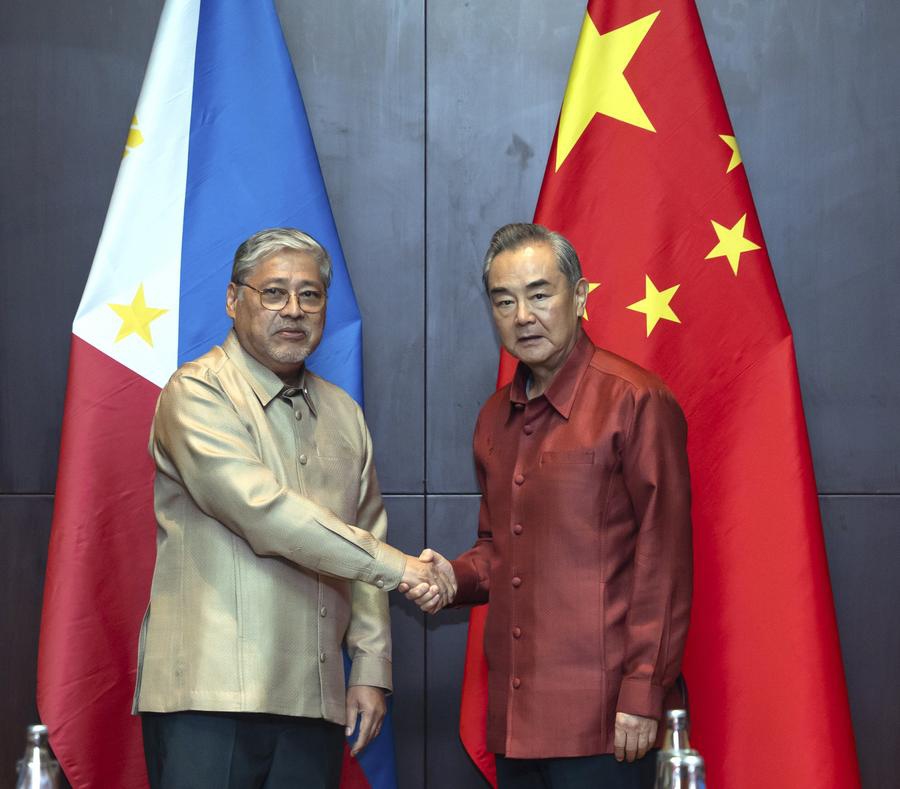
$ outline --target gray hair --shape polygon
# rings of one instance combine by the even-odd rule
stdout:
[[[322,281],[326,289],[330,286],[332,275],[332,266],[329,254],[321,244],[308,234],[293,228],[269,228],[256,233],[241,244],[235,252],[231,277],[232,282],[240,282],[245,275],[270,256],[284,250],[292,250],[306,253],[312,256],[318,266]]]
[[[554,254],[560,271],[566,278],[570,285],[574,286],[582,277],[581,265],[574,247],[564,236],[541,225],[528,223],[511,223],[500,228],[493,234],[484,258],[482,275],[485,290],[488,291],[488,279],[492,263],[496,256],[504,252],[513,251],[529,244],[542,243],[550,247]]]

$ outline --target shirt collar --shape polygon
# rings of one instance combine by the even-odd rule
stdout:
[[[550,385],[543,395],[560,415],[568,419],[572,409],[579,384],[593,356],[595,346],[583,329],[579,326],[579,335],[575,345],[561,368],[554,377]],[[526,386],[531,371],[521,360],[517,366],[509,394],[511,404],[525,405],[528,401]]]
[[[309,392],[305,365],[301,370],[299,386],[288,386],[272,371],[268,369],[246,351],[241,345],[233,329],[232,329],[222,344],[222,348],[250,385],[263,407],[267,407],[274,398],[283,394],[288,397],[292,397],[302,393],[304,398],[312,413],[317,414]]]

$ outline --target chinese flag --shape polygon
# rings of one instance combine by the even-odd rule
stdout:
[[[695,583],[691,625],[684,665],[691,703],[692,742],[706,759],[709,785],[717,789],[827,787],[859,787],[859,777],[812,467],[789,326],[780,299],[744,169],[694,3],[690,0],[592,0],[587,7],[534,219],[569,238],[578,251],[591,288],[583,325],[595,342],[658,373],[673,389],[688,418],[693,497]],[[493,761],[483,747],[484,712],[476,700],[485,695],[480,623],[484,611],[476,610],[468,648],[460,730],[465,746],[489,778]],[[500,384],[510,380],[515,361],[505,355],[500,364]]]

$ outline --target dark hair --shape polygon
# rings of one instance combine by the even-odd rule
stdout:
[[[485,289],[487,291],[490,268],[495,257],[501,253],[518,249],[530,243],[544,243],[553,250],[559,269],[573,287],[582,277],[581,265],[574,247],[564,236],[541,225],[529,223],[511,223],[500,228],[493,234],[483,261],[483,272],[482,276]]]

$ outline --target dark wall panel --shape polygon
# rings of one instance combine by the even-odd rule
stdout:
[[[396,591],[390,595],[393,645],[393,717],[399,786],[404,789],[424,786],[425,768],[425,641],[424,616],[413,603],[409,602]],[[425,545],[425,505],[423,496],[389,496],[384,498],[389,520],[389,542],[407,554],[418,555]]]
[[[557,2],[504,0],[490,3],[429,3],[427,18],[427,206],[426,229],[428,285],[427,318],[428,492],[476,492],[470,454],[470,438],[478,410],[496,381],[497,347],[481,282],[481,260],[493,231],[506,222],[531,220],[584,10],[584,0]]]
[[[5,279],[0,292],[0,371],[17,385],[0,387],[0,492],[53,492],[71,325],[96,247],[162,5],[158,2],[60,4],[46,0],[27,2],[4,2],[0,30],[0,124],[3,143],[0,147],[0,258]]]
[[[468,624],[468,609],[447,609],[428,619],[426,656],[427,716],[427,786],[431,789],[485,789],[487,785],[464,751],[458,735],[460,698]],[[479,498],[475,496],[429,496],[427,507],[427,544],[449,558],[454,558],[475,542]]]
[[[52,508],[52,496],[0,496],[0,643],[4,644],[0,652],[0,751],[0,774],[8,786],[16,763],[24,751],[26,726],[38,722],[35,697],[37,651],[41,604]]]
[[[364,321],[366,413],[373,436],[380,481],[384,492],[419,492],[423,491],[424,437],[424,131],[424,4],[415,0],[373,0],[277,4],[297,72],[340,237]]]
[[[825,526],[825,534],[852,714],[858,749],[864,789],[878,789],[896,785],[900,769],[900,752],[897,748],[897,733],[900,729],[900,687],[896,678],[900,661],[900,613],[896,564],[900,551],[900,496],[826,496],[820,498]]]

